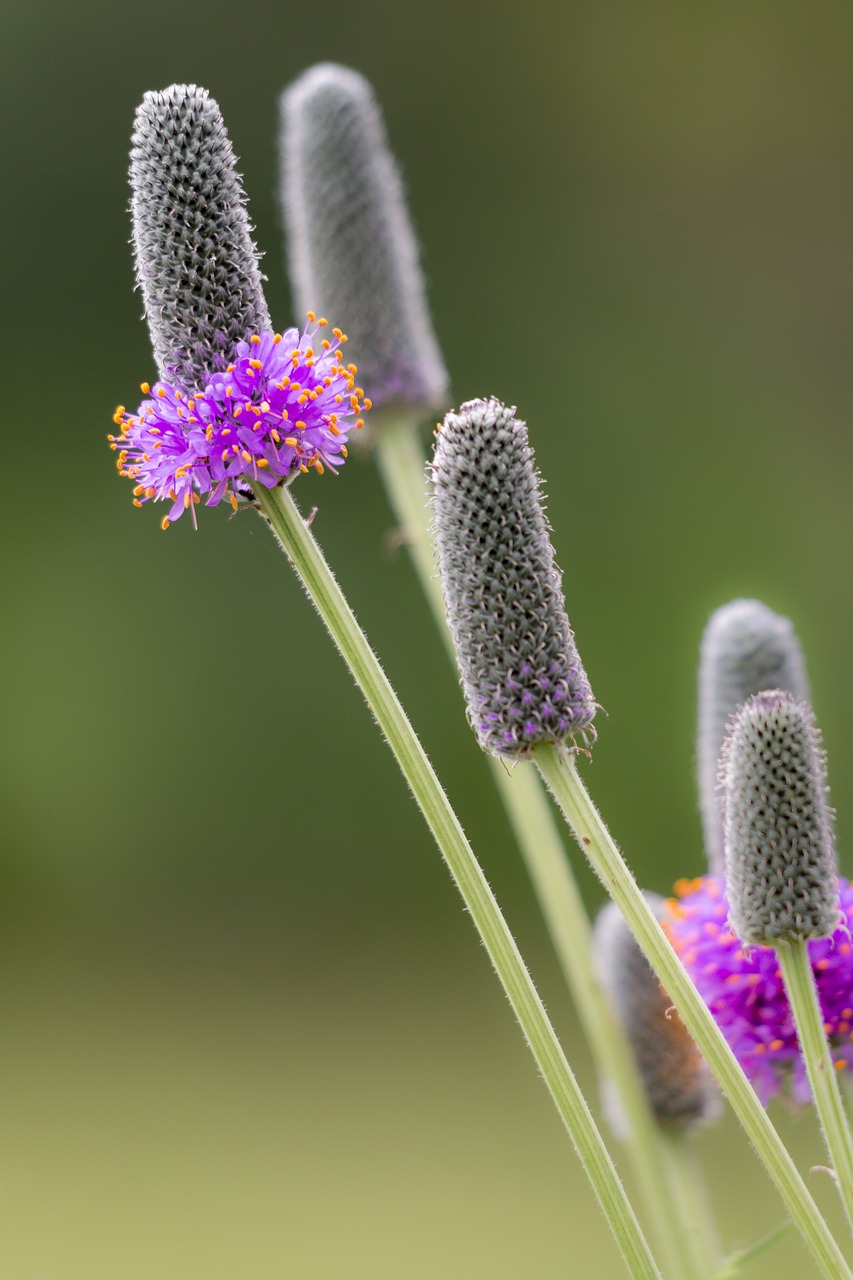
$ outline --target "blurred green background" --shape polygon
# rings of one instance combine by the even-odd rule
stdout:
[[[853,11],[847,3],[746,0],[703,6],[623,0],[322,5],[5,0],[0,17],[3,494],[0,671],[0,1275],[16,1280],[513,1278],[622,1274],[616,1252],[458,898],[387,751],[291,572],[256,517],[203,511],[197,535],[186,520],[163,536],[153,510],[134,511],[105,444],[113,408],[154,372],[128,247],[126,154],[134,109],[144,90],[194,80],[218,98],[241,162],[277,325],[292,321],[276,193],[276,96],[288,81],[318,59],[347,62],[373,79],[405,177],[456,401],[490,393],[517,404],[539,453],[574,628],[606,720],[586,779],[644,886],[661,891],[703,866],[693,783],[696,653],[707,613],[733,595],[753,594],[794,618],[808,652],[816,708],[828,747],[842,863],[851,872],[848,786],[853,761],[851,428],[853,283]],[[454,685],[368,458],[355,458],[341,476],[300,480],[299,499],[320,509],[314,527],[450,791],[589,1093],[596,1086],[533,901]],[[749,1240],[781,1219],[779,1203],[730,1119],[701,1139],[727,1242]],[[813,1273],[794,1237],[750,1269],[756,1279]],[[803,1169],[824,1159],[812,1119],[778,1114]],[[578,871],[591,909],[603,895],[582,866]],[[815,1178],[814,1191],[832,1214],[832,1190]]]

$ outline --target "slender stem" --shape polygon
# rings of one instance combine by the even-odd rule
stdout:
[[[545,746],[536,749],[533,757],[587,857],[620,910],[730,1102],[824,1276],[834,1279],[853,1276],[836,1242],[787,1151],[720,1030],[661,929],[578,776],[573,757],[561,747]]]
[[[773,1230],[752,1244],[734,1252],[725,1260],[720,1270],[716,1274],[713,1280],[732,1280],[742,1274],[743,1267],[763,1253],[792,1229],[794,1224],[788,1219]]]
[[[269,491],[258,488],[258,503],[364,695],[424,815],[482,939],[554,1101],[578,1153],[632,1277],[645,1280],[660,1280],[660,1274],[605,1146],[509,930],[451,806],[379,662],[370,647],[288,489],[281,487]]]
[[[679,1189],[672,1180],[679,1177],[659,1144],[664,1140],[651,1114],[625,1035],[593,970],[589,920],[548,799],[533,767],[524,763],[510,770],[504,762],[490,756],[489,763],[537,898],[562,971],[597,1066],[612,1081],[618,1093],[630,1135],[627,1150],[647,1216],[668,1271],[684,1280],[698,1280],[707,1276],[690,1233],[673,1230],[670,1206]],[[427,513],[424,454],[417,427],[411,418],[401,415],[381,423],[374,450],[390,502],[404,534],[418,576],[455,671],[455,651],[446,618]]]
[[[837,1076],[825,1030],[817,990],[805,941],[777,945],[776,951],[797,1030],[805,1066],[830,1159],[834,1167],[835,1179],[849,1222],[853,1225],[853,1140],[844,1110]]]
[[[706,1277],[711,1276],[719,1266],[722,1253],[720,1241],[707,1187],[692,1135],[674,1132],[659,1135],[668,1169],[668,1183],[673,1192],[673,1218],[691,1242],[693,1253],[700,1261],[701,1274]]]

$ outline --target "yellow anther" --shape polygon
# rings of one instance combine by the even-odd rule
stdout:
[[[292,447],[296,447],[298,442],[296,438],[291,436],[285,438],[284,442],[286,446]]]
[[[279,333],[275,333],[273,339],[274,345],[278,345],[282,339],[282,335]]]
[[[250,463],[252,460],[252,456],[250,452],[244,449],[242,452],[242,457],[246,463]]]
[[[342,445],[340,450],[341,454],[344,458],[348,457],[348,451],[346,446]]]
[[[358,419],[355,425],[357,430],[361,430],[364,426],[364,422],[362,419]]]
[[[305,422],[301,420],[296,420],[295,427],[300,430],[305,430],[306,426]]]
[[[318,474],[323,475],[325,469],[319,459],[316,459],[313,464]]]
[[[143,381],[140,385],[140,389],[143,394],[148,395],[150,392],[150,385],[147,381]]]
[[[133,490],[134,496],[138,497],[144,493],[144,486],[138,484]]]
[[[335,424],[330,421],[328,425],[330,431],[333,435],[337,437],[341,434],[340,430]]]
[[[228,459],[229,455],[229,451],[227,448],[222,450],[221,459],[225,463]]]
[[[277,429],[273,428],[270,432],[270,435],[274,443],[279,444],[281,441],[281,437]]]
[[[249,360],[249,367],[254,370],[258,371],[263,368],[262,362],[258,360]]]
[[[332,331],[335,338],[339,341],[341,340],[343,336],[342,331],[338,328],[334,328]]]
[[[368,411],[373,408],[372,402],[369,398],[365,398],[363,404],[363,410]],[[442,424],[438,424],[439,426]]]
[[[339,394],[338,393],[335,397],[335,401],[337,404],[341,404],[343,400],[343,396]]]
[[[255,345],[260,344],[261,340],[260,336],[256,335],[252,335],[250,338],[250,342]]]
[[[328,321],[325,317],[321,317],[317,322],[319,326],[324,327],[328,326]]]
[[[306,314],[309,321],[313,324],[316,320],[316,314],[312,311],[308,310]]]
[[[143,504],[139,499],[135,498],[133,500],[133,505],[137,507],[141,507]]]
[[[331,349],[331,344],[329,340],[323,339],[321,344],[323,348],[327,351]]]
[[[161,524],[161,530],[166,531],[170,524],[170,520],[168,516],[167,516],[162,519]]]
[[[238,500],[235,493],[232,491],[230,494],[230,502],[234,511],[238,510]]]
[[[304,464],[299,464],[299,467],[300,471],[307,474],[308,470],[308,467]]]
[[[236,367],[236,365],[232,364],[228,366],[227,365],[226,372],[230,373],[234,371]]]
[[[166,393],[163,387],[159,387],[156,394],[160,398],[165,398]]]
[[[260,469],[267,467],[269,465],[267,460],[264,458],[259,458],[256,465]]]

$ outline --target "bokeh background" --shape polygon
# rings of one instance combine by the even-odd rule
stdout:
[[[616,1252],[454,889],[354,686],[260,520],[219,510],[161,533],[153,510],[134,511],[105,444],[112,410],[154,372],[128,247],[126,157],[134,107],[146,89],[195,80],[218,98],[241,162],[279,327],[292,321],[276,195],[276,95],[310,63],[334,58],[373,79],[404,174],[456,400],[493,393],[520,406],[539,456],[576,636],[606,718],[586,779],[644,886],[660,891],[703,866],[693,781],[696,651],[709,610],[735,595],[756,595],[795,620],[809,657],[815,704],[828,748],[842,864],[852,871],[853,681],[850,328],[853,315],[853,12],[847,3],[744,0],[701,6],[625,0],[323,5],[4,0],[0,20],[3,485],[0,680],[0,1274],[10,1280],[184,1280],[513,1278],[622,1274]],[[589,1093],[595,1080],[523,873],[369,458],[355,458],[341,476],[300,480],[300,497],[320,507],[314,528],[447,784]],[[751,1240],[781,1219],[779,1203],[732,1121],[700,1139],[727,1243]],[[803,1169],[824,1159],[812,1118],[775,1111]],[[750,1269],[755,1278],[812,1274],[792,1236]],[[591,910],[603,894],[582,866],[577,869]],[[832,1215],[832,1189],[815,1177],[814,1191]]]

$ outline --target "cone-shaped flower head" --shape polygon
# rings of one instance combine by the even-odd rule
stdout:
[[[719,1111],[719,1097],[711,1073],[614,902],[609,902],[600,912],[593,931],[593,952],[598,978],[610,998],[630,1045],[650,1109],[662,1128],[685,1129],[715,1117]],[[617,1098],[610,1092],[603,1093],[612,1127],[620,1135],[627,1129]],[[658,919],[664,913],[665,903],[657,894],[644,894]]]
[[[701,879],[679,881],[661,924],[763,1103],[779,1092],[789,1093],[796,1103],[808,1102],[810,1092],[796,1031],[775,949],[762,946],[744,946],[728,924],[730,913],[721,876],[707,876]],[[849,931],[853,920],[853,886],[843,877],[836,882],[841,919],[832,935],[806,944],[835,1066],[853,1067],[853,947]]]
[[[333,469],[346,457],[348,430],[364,425],[358,415],[370,405],[355,382],[356,365],[343,363],[342,349],[347,336],[310,312],[305,329],[272,333],[234,155],[215,102],[196,86],[173,86],[162,93],[147,93],[135,117],[131,169],[133,232],[137,269],[161,381],[140,386],[146,398],[133,414],[120,405],[113,416],[120,433],[109,437],[121,474],[135,480],[135,505],[166,499],[171,505],[161,525],[165,529],[188,508],[193,516],[202,495],[212,507],[228,496],[233,506],[258,484],[271,488],[301,471]]]
[[[784,689],[800,699],[809,699],[805,662],[791,620],[775,613],[757,600],[737,599],[716,610],[709,619],[702,639],[698,685],[698,773],[700,804],[708,862],[713,873],[722,874],[724,866],[723,824],[718,783],[720,756],[731,716],[751,696],[767,689]]]
[[[454,639],[469,718],[482,747],[495,755],[524,756],[538,743],[564,741],[591,725],[597,707],[574,644],[543,508],[540,484],[525,424],[497,399],[469,401],[447,416],[437,432],[432,474],[435,539],[447,615]]]
[[[773,690],[755,695],[737,711],[724,747],[722,768],[727,891],[732,929],[743,942],[762,945],[829,936],[838,924],[838,895],[831,815],[828,807],[824,760],[811,708],[785,691]]]
[[[348,331],[364,388],[377,406],[395,403],[418,411],[442,409],[448,400],[448,378],[430,320],[416,242],[408,216],[401,179],[388,146],[381,114],[368,81],[351,69],[329,63],[310,68],[285,91],[281,99],[281,196],[288,241],[290,275],[295,307],[300,311],[310,308],[333,316]]]
[[[136,270],[160,375],[187,393],[205,387],[211,375],[229,365],[238,342],[271,327],[241,181],[236,171],[234,154],[217,104],[205,90],[192,85],[174,85],[161,92],[146,92],[136,114],[132,143],[130,172],[132,225]]]

